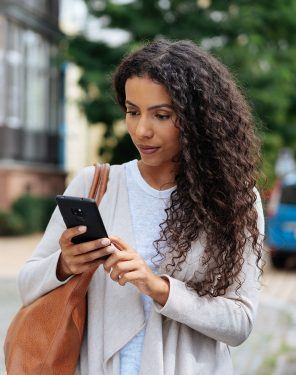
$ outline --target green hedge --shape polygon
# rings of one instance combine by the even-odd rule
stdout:
[[[29,194],[25,194],[19,198],[12,204],[10,212],[0,211],[0,235],[4,236],[7,235],[12,235],[29,234],[37,232],[41,232],[45,230],[56,204],[54,197],[45,197],[33,196]]]
[[[25,227],[23,218],[17,214],[12,212],[2,211],[0,211],[0,236],[7,236],[20,235],[25,234]]]

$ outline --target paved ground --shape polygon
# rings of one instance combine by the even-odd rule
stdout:
[[[290,263],[284,271],[273,270],[268,261],[265,270],[263,282],[264,286],[261,294],[261,298],[255,326],[252,333],[246,342],[236,348],[231,348],[235,370],[235,375],[296,375],[296,274],[295,259],[291,259]]]
[[[268,265],[265,272],[264,281],[265,286],[261,295],[261,300],[254,330],[246,342],[239,346],[231,349],[235,371],[235,375],[296,375],[296,268],[292,267],[288,270],[279,272],[274,270]],[[5,335],[8,325],[20,305],[16,282],[16,276],[19,269],[32,252],[41,238],[41,234],[16,238],[0,238],[0,345],[2,349]],[[0,375],[5,374],[3,354],[1,349],[0,354]]]

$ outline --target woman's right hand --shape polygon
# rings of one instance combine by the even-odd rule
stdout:
[[[105,262],[105,259],[100,259],[100,257],[111,254],[117,250],[115,246],[111,244],[110,240],[107,238],[103,238],[78,244],[73,244],[71,241],[72,237],[76,236],[85,232],[79,230],[79,226],[67,229],[62,234],[59,241],[61,253],[57,266],[56,274],[58,279],[62,281],[66,280],[70,276],[74,274],[79,274],[84,272],[95,266],[99,266]]]

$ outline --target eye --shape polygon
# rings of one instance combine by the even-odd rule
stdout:
[[[128,114],[132,117],[138,115],[136,114],[140,112],[135,111],[126,111],[126,114]]]
[[[160,120],[162,121],[167,120],[170,118],[170,115],[156,114],[156,117]]]

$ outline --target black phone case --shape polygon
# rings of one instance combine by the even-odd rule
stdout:
[[[87,227],[87,231],[79,235],[73,237],[71,241],[76,244],[91,241],[96,239],[108,237],[106,230],[97,205],[95,199],[77,197],[71,196],[57,195],[56,200],[62,216],[67,228],[77,227],[75,226],[83,225]],[[107,255],[100,258],[101,260],[106,259],[111,255]]]

